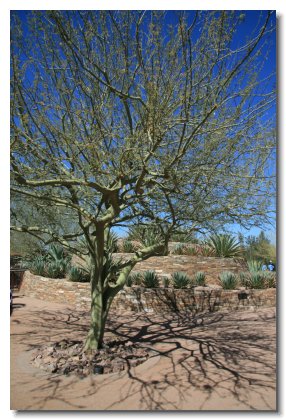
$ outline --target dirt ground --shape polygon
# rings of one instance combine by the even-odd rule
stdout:
[[[33,350],[39,346],[64,339],[83,339],[87,332],[89,321],[89,314],[61,304],[55,304],[26,297],[17,294],[14,298],[14,308],[11,318],[11,410],[276,410],[276,389],[275,308],[229,313],[221,312],[193,317],[184,314],[162,315],[128,313],[120,315],[111,312],[106,334],[114,334],[124,342],[130,340],[152,348],[156,352],[147,362],[123,372],[105,375],[95,375],[82,379],[49,373],[31,366],[30,361]]]

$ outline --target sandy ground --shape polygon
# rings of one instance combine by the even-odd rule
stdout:
[[[111,312],[106,334],[114,334],[123,340],[133,340],[156,350],[153,357],[141,365],[119,374],[95,375],[82,379],[47,373],[30,365],[31,353],[36,347],[63,339],[84,339],[88,328],[89,315],[64,305],[41,301],[15,294],[13,313],[11,317],[11,410],[276,410],[276,389],[275,308],[268,308],[255,311],[224,313],[220,312],[191,318],[185,314],[160,316],[148,314],[127,313],[119,316]]]

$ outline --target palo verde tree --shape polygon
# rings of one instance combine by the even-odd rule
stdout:
[[[166,248],[170,235],[182,227],[193,231],[234,222],[248,226],[269,221],[271,205],[273,186],[272,158],[274,147],[274,87],[273,76],[264,64],[274,29],[275,14],[263,11],[252,33],[243,36],[244,16],[234,11],[211,12],[67,11],[12,12],[11,51],[11,185],[12,193],[22,198],[23,205],[47,206],[55,215],[53,224],[15,221],[12,230],[33,234],[46,243],[58,242],[75,254],[83,255],[89,260],[91,292],[91,326],[85,345],[87,351],[102,346],[105,323],[113,298],[123,287],[130,272],[136,263],[160,252]],[[157,226],[161,233],[157,244],[140,248],[129,261],[112,262],[107,242],[112,228],[131,224],[149,224]],[[70,223],[54,223],[64,216]]]

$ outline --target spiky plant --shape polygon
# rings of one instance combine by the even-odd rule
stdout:
[[[36,275],[44,276],[45,274],[45,260],[43,256],[37,256],[28,263],[28,267],[31,272]]]
[[[263,265],[261,261],[255,260],[248,260],[247,263],[248,268],[251,273],[255,272],[255,273],[261,270],[262,269],[262,265]]]
[[[69,280],[73,282],[89,282],[90,280],[89,275],[80,268],[76,266],[71,266],[68,273]]]
[[[157,274],[153,271],[148,271],[150,270],[143,272],[143,285],[147,288],[158,288],[159,286],[159,280]]]
[[[106,243],[105,245],[109,253],[114,253],[118,252],[119,248],[118,245],[118,241],[119,239],[115,232],[113,232],[109,231],[109,232],[106,239]]]
[[[230,290],[232,290],[236,288],[237,284],[237,278],[234,273],[228,272],[224,272],[219,275],[219,280],[221,285],[223,289]]]
[[[66,277],[65,276],[65,271],[63,268],[62,262],[60,261],[50,261],[46,263],[45,268],[45,273],[47,277],[55,279],[62,278]]]
[[[232,257],[240,255],[241,251],[240,243],[236,240],[236,238],[228,234],[218,234],[212,236],[208,239],[207,244],[212,248],[213,248],[217,257]]]
[[[197,286],[205,286],[205,279],[206,277],[204,272],[197,272],[194,277],[194,284]]]
[[[133,253],[135,250],[135,248],[133,244],[130,240],[126,239],[124,241],[123,239],[122,245],[122,249],[124,253]]]
[[[250,288],[255,289],[264,289],[266,285],[265,282],[265,275],[262,271],[259,271],[255,272],[251,272],[250,281]]]
[[[138,272],[136,272],[132,273],[129,277],[131,277],[131,281],[133,285],[139,286],[141,285],[143,280],[142,278],[142,274]]]
[[[240,272],[239,275],[239,281],[240,285],[244,287],[249,288],[250,282],[250,274],[247,272]]]
[[[180,272],[176,272],[172,274],[172,280],[174,288],[179,289],[187,288],[191,283],[191,279],[190,278],[187,274]]]
[[[163,239],[162,234],[158,226],[152,225],[134,225],[129,229],[128,236],[128,240],[131,241],[137,241],[141,243],[142,245],[146,247],[151,246],[158,243],[163,242]]]

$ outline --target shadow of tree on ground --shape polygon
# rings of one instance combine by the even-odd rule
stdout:
[[[94,406],[86,407],[85,401],[96,398],[99,402],[103,393],[110,392],[110,399],[103,409],[114,410],[127,405],[136,399],[136,409],[163,410],[177,410],[208,409],[210,400],[215,398],[225,402],[218,410],[242,408],[250,410],[254,410],[261,406],[268,410],[274,409],[272,400],[267,396],[275,394],[275,309],[267,312],[220,312],[193,316],[187,313],[178,313],[162,315],[128,313],[119,315],[111,311],[107,324],[106,335],[119,339],[121,343],[130,341],[152,349],[154,353],[154,365],[149,368],[144,368],[144,364],[135,368],[129,366],[127,372],[111,375],[91,376],[81,381],[80,390],[77,384],[80,380],[74,376],[66,377],[55,374],[48,374],[49,380],[31,390],[39,395],[36,407],[45,407],[48,400],[55,399],[74,410],[94,409]],[[89,313],[65,309],[53,311],[44,308],[44,303],[42,310],[25,311],[20,321],[26,325],[25,332],[12,331],[14,341],[23,344],[26,350],[32,350],[44,344],[48,345],[60,340],[83,340],[89,328]],[[111,391],[120,387],[120,391]],[[16,326],[19,319],[14,322]]]

